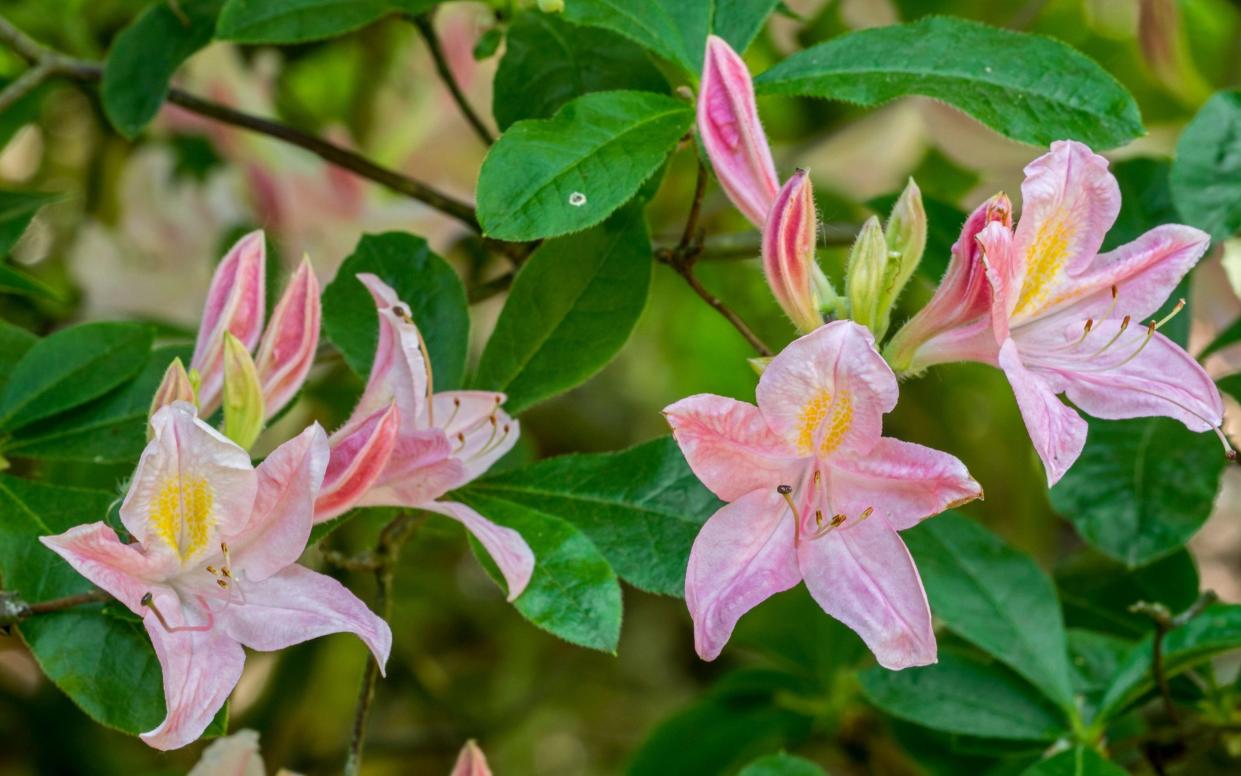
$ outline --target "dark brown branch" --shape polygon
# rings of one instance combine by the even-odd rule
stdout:
[[[515,276],[515,272],[508,272],[472,287],[469,291],[468,300],[471,305],[485,300],[504,292],[510,288]]]
[[[487,126],[469,103],[456,80],[449,66],[434,26],[431,14],[407,16],[423,37],[438,73],[464,117],[485,145],[494,144],[494,138]]]
[[[1206,591],[1187,609],[1174,617],[1163,604],[1140,601],[1130,606],[1130,611],[1150,618],[1155,626],[1152,651],[1152,673],[1162,698],[1166,714],[1176,728],[1183,744],[1184,733],[1179,715],[1172,698],[1165,665],[1163,649],[1165,637],[1171,631],[1186,624],[1219,598],[1213,591]]]
[[[24,601],[16,592],[0,591],[0,630],[20,623],[32,616],[55,612],[87,604],[108,601],[111,597],[99,589],[93,589],[87,592],[31,604]]]

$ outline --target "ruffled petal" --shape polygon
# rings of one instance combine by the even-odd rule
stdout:
[[[700,394],[680,400],[664,409],[664,414],[672,428],[673,434],[690,467],[701,482],[724,501],[733,501],[755,489],[771,489],[787,480],[785,473],[794,460],[784,440],[774,434],[756,406],[724,397],[707,394]]]
[[[1049,487],[1055,484],[1079,456],[1085,444],[1087,425],[1074,409],[1064,404],[1056,395],[1063,389],[1055,373],[1035,373],[1025,366],[1013,340],[1009,339],[1000,347],[999,364],[1014,391],[1018,406],[1034,447],[1045,467]]]
[[[850,519],[855,519],[869,509],[882,516],[897,530],[904,530],[933,515],[982,497],[982,490],[961,461],[952,455],[924,446],[884,437],[864,456],[835,459],[829,471],[830,489],[834,506]]]
[[[430,388],[430,373],[421,336],[407,305],[399,300],[394,290],[372,273],[360,273],[357,277],[370,292],[377,306],[379,329],[376,351],[367,385],[347,427],[357,419],[369,417],[379,410],[395,402],[401,413],[402,430],[415,430],[424,427]]]
[[[798,560],[809,592],[826,612],[856,632],[873,652],[880,665],[893,671],[937,662],[937,649],[928,602],[915,564],[900,536],[880,513],[865,520],[834,530],[818,539],[801,541],[798,551]]]
[[[721,652],[741,616],[770,596],[793,587],[801,580],[794,545],[794,520],[786,503],[773,487],[754,491],[721,508],[703,526],[692,546],[686,573],[685,599],[694,624],[695,648],[702,660],[714,660]]]
[[[146,611],[141,605],[141,598],[178,570],[179,566],[166,555],[145,555],[134,545],[123,544],[112,529],[102,521],[73,527],[60,535],[39,537],[42,543],[65,560],[77,572],[115,598],[141,617]]]
[[[535,560],[533,552],[520,533],[510,528],[496,524],[466,505],[454,502],[435,501],[422,505],[421,508],[444,515],[460,522],[484,547],[504,577],[508,591],[508,600],[513,601],[526,589],[534,570]]]

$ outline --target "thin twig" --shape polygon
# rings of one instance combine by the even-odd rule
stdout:
[[[451,71],[434,27],[432,15],[428,14],[406,16],[415,26],[423,37],[438,73],[464,117],[484,144],[489,146],[494,143],[494,138],[489,129],[469,103]]]
[[[380,534],[374,554],[379,563],[374,569],[377,585],[375,607],[383,621],[391,620],[392,596],[395,567],[402,546],[412,533],[418,522],[417,516],[409,514],[400,514],[384,527]],[[367,720],[374,696],[380,668],[373,656],[369,656],[360,687],[350,743],[343,770],[345,776],[357,776],[360,770],[364,747]]]
[[[5,87],[0,93],[0,114],[8,109],[19,100],[41,84],[56,71],[47,63],[40,62],[26,70],[20,76]]]
[[[689,249],[692,244],[702,246],[702,236],[697,234],[699,217],[707,179],[707,171],[704,162],[699,158],[697,162],[697,169],[694,193],[690,209],[678,246],[678,250],[685,251]]]
[[[1155,626],[1152,653],[1152,672],[1161,695],[1166,713],[1176,728],[1180,739],[1184,742],[1184,731],[1172,697],[1166,671],[1163,650],[1165,637],[1171,631],[1187,623],[1218,598],[1214,591],[1204,591],[1190,607],[1174,617],[1162,603],[1136,602],[1130,607],[1130,611],[1150,617]]]
[[[674,266],[690,287],[708,304],[728,320],[761,356],[768,357],[774,355],[773,351],[766,345],[734,311],[707,290],[695,276],[691,267],[681,268]]]
[[[504,292],[511,286],[515,276],[515,272],[508,272],[470,288],[468,295],[469,304],[474,304],[485,300]]]
[[[94,589],[83,593],[36,603],[29,605],[31,615],[43,614],[92,603],[106,602],[112,598],[102,590]]]

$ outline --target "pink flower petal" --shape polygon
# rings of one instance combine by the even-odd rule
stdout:
[[[672,428],[674,436],[693,472],[703,484],[723,500],[732,501],[756,489],[772,489],[790,479],[785,473],[796,460],[783,440],[772,432],[756,406],[720,396],[699,394],[681,400],[664,409],[664,414]]]
[[[120,511],[120,517],[127,531],[142,545],[145,552],[165,554],[187,565],[217,550],[221,536],[232,536],[243,530],[250,517],[257,486],[257,479],[248,454],[231,441],[196,417],[193,405],[178,402],[159,410],[151,420],[154,436],[143,452]]]
[[[703,145],[722,187],[737,208],[758,228],[762,229],[780,185],[767,141],[758,117],[751,78],[745,64],[723,39],[711,35],[708,39],[697,109],[698,127]]]
[[[397,444],[401,414],[394,403],[333,434],[330,441],[330,457],[321,488],[315,504],[315,522],[323,522],[352,508],[382,475]]]
[[[256,360],[256,366],[262,387],[267,420],[271,418],[293,398],[301,387],[313,363],[320,334],[321,309],[319,284],[308,259],[304,259],[276,307],[261,342]]]
[[[773,594],[792,588],[801,580],[794,548],[794,521],[786,503],[773,487],[754,491],[721,508],[703,526],[693,544],[686,573],[685,599],[694,623],[695,649],[703,660],[714,660],[721,652],[741,616]]]
[[[482,751],[474,740],[469,740],[462,748],[450,776],[492,776],[492,772]]]
[[[371,293],[377,305],[379,332],[376,353],[366,387],[348,425],[394,402],[400,410],[403,430],[415,430],[425,426],[431,376],[420,333],[413,321],[408,306],[399,301],[394,290],[372,273],[360,273],[357,277]]]
[[[242,729],[230,735],[218,739],[205,748],[199,760],[186,776],[266,776],[266,769],[260,752],[258,732],[248,729]]]
[[[264,324],[266,255],[264,233],[260,230],[248,234],[239,240],[218,265],[209,290],[191,364],[200,374],[199,404],[204,414],[209,414],[217,407],[223,380],[223,334],[230,331],[251,351],[258,342]]]
[[[1013,308],[1015,326],[1059,304],[1063,294],[1073,290],[1075,279],[1093,260],[1120,210],[1120,192],[1116,181],[1109,171],[1107,161],[1084,145],[1073,141],[1058,141],[1052,144],[1050,152],[1032,162],[1025,168],[1026,178],[1022,186],[1022,211],[1014,239],[1019,294]]]
[[[508,527],[497,525],[466,505],[454,502],[435,501],[421,505],[422,509],[435,512],[457,520],[483,545],[505,579],[508,590],[508,600],[513,601],[526,589],[534,570],[535,557],[529,546],[518,532]]]
[[[816,243],[818,223],[810,180],[805,170],[798,170],[780,190],[763,227],[762,260],[767,282],[779,304],[800,331],[811,332],[823,323],[812,279],[817,268]]]
[[[278,573],[259,582],[244,580],[240,583],[245,602],[231,604],[217,617],[219,629],[226,631],[229,637],[254,650],[275,651],[331,633],[352,633],[358,636],[372,652],[382,671],[390,652],[392,637],[388,624],[371,612],[363,602],[336,580],[298,565],[289,565]]]
[[[118,600],[140,617],[147,612],[141,605],[141,599],[156,586],[162,587],[163,581],[178,570],[180,566],[165,555],[146,556],[134,545],[122,544],[113,529],[101,521],[74,527],[59,535],[40,537],[40,541],[72,566],[74,570]]]
[[[1085,444],[1087,425],[1077,412],[1060,401],[1057,395],[1064,387],[1060,382],[1051,382],[1056,379],[1054,374],[1035,374],[1023,364],[1015,342],[1010,339],[1002,344],[999,355],[999,364],[1013,389],[1022,416],[1035,449],[1044,463],[1049,487],[1056,483],[1079,456]]]
[[[1020,273],[1019,258],[1012,248],[1012,233],[1000,223],[992,222],[985,227],[976,238],[986,271],[986,276],[991,289],[991,319],[995,343],[1001,343],[1009,337],[1011,311],[1017,302],[1020,289]]]
[[[937,650],[928,603],[917,569],[903,541],[882,514],[876,514],[866,520],[831,531],[819,539],[803,540],[799,546],[798,559],[808,590],[826,612],[856,632],[873,652],[880,665],[893,671],[937,662]]]
[[[243,534],[229,540],[234,571],[243,572],[247,581],[261,581],[296,562],[305,548],[311,532],[316,498],[330,455],[326,435],[320,426],[316,423],[272,452],[257,469],[258,487],[253,514]]]
[[[982,490],[959,459],[946,453],[920,445],[884,437],[864,456],[835,458],[829,472],[833,507],[853,520],[870,508],[881,515],[897,530],[909,528],[926,518],[982,497]]]
[[[863,453],[879,440],[883,416],[896,405],[898,391],[896,379],[888,365],[876,351],[872,333],[853,322],[843,320],[829,323],[793,342],[772,360],[763,373],[756,390],[758,406],[769,427],[799,456],[827,456],[839,450]]]
[[[450,443],[438,429],[427,429],[419,432],[401,434],[385,468],[379,478],[359,500],[358,506],[400,506],[417,507],[438,498],[448,491],[465,483],[467,479],[466,468],[460,460],[452,456]]]
[[[153,645],[162,670],[167,715],[162,723],[154,729],[141,735],[144,742],[157,749],[168,750],[180,748],[199,738],[239,681],[244,663],[244,652],[240,644],[216,624],[204,630],[179,630],[169,633],[152,612],[147,612],[143,622]],[[166,595],[155,595],[155,603],[174,628],[181,627],[184,622],[178,597],[171,592]]]

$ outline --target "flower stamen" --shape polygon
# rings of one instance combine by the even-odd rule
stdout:
[[[801,519],[798,509],[791,496],[792,492],[792,487],[786,484],[782,484],[777,487],[777,493],[783,497],[793,515],[795,523],[795,546],[800,543],[800,529]]]
[[[213,616],[208,608],[207,612],[208,621],[204,624],[195,626],[191,625],[175,626],[170,626],[164,616],[155,604],[152,593],[148,591],[141,599],[140,603],[143,607],[148,608],[154,613],[161,626],[169,633],[182,632],[204,632],[210,630],[213,626]]]

